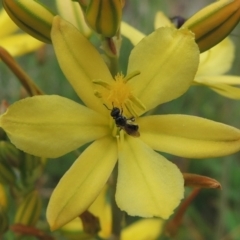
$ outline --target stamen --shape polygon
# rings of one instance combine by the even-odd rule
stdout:
[[[123,81],[126,83],[127,82],[133,78],[141,73],[140,71],[135,71],[131,73],[126,76]]]
[[[109,90],[111,90],[111,86],[107,83],[101,80],[93,79],[95,80],[92,80],[93,83],[97,85],[99,85]]]
[[[145,112],[145,107],[141,102],[139,99],[132,95],[130,95],[126,101],[125,100],[124,107],[127,109],[128,113],[127,115],[130,117],[137,117],[141,115]]]
[[[129,100],[133,102],[134,105],[138,108],[139,108],[139,111],[145,112],[146,108],[140,100],[136,97],[132,95],[130,95],[129,98]]]

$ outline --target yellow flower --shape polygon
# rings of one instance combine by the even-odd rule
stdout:
[[[74,27],[60,18],[54,17],[52,33],[52,40],[59,63],[65,75],[83,102],[85,106],[60,96],[37,96],[19,101],[12,105],[5,114],[0,117],[0,125],[7,133],[13,144],[24,151],[34,155],[51,158],[58,157],[71,151],[87,143],[91,143],[60,180],[51,197],[47,211],[47,217],[52,229],[59,228],[78,216],[87,209],[97,197],[106,183],[118,159],[118,176],[116,194],[116,201],[119,208],[131,215],[168,218],[179,204],[184,194],[184,183],[182,174],[176,166],[154,150],[191,158],[203,158],[227,155],[240,150],[240,131],[230,126],[197,117],[184,115],[165,115],[141,116],[146,112],[162,103],[173,100],[183,94],[190,86],[197,70],[199,58],[199,51],[191,32],[185,29],[161,28],[144,38],[132,51],[129,58],[128,68],[126,78],[119,74],[113,79],[106,65],[100,55],[89,41]],[[108,109],[113,107],[118,108],[126,118],[135,117],[139,129],[140,137],[133,137],[117,126]],[[128,120],[129,124],[133,126],[133,120]]]
[[[128,226],[124,227],[121,233],[121,239],[124,240],[153,240],[157,239],[163,230],[164,220],[155,218],[149,219],[143,219],[136,221]],[[101,227],[101,230],[98,235],[104,239],[110,239],[111,235],[112,221],[111,216],[112,218],[111,207],[107,198],[107,189],[106,185],[97,198],[94,202],[90,207],[89,210],[94,216],[99,218],[100,223]],[[74,235],[78,239],[82,239],[80,238],[83,234],[83,227],[80,218],[77,218],[65,225],[61,230],[66,237]]]
[[[37,49],[43,45],[44,43],[41,42],[37,40],[29,35],[25,33],[16,33],[19,29],[17,25],[10,19],[6,12],[2,9],[0,12],[0,30],[1,28],[0,35],[0,46],[4,48],[13,56],[19,56],[28,53]]]
[[[230,38],[227,38],[209,50],[205,52],[200,54],[200,61],[198,70],[193,82],[194,85],[204,85],[210,88],[214,91],[226,97],[234,99],[240,99],[240,91],[239,87],[240,83],[240,77],[231,75],[223,75],[231,69],[232,64],[234,60],[234,56],[235,50],[234,44]],[[127,24],[123,22],[121,30],[123,35],[127,37],[135,46],[145,35]],[[157,12],[155,19],[155,24],[154,22],[155,29],[162,27],[173,27],[173,25],[169,19],[161,12]]]

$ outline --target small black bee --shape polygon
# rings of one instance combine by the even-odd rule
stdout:
[[[135,120],[133,117],[129,119],[122,115],[123,111],[122,109],[120,112],[120,109],[116,107],[112,106],[114,107],[111,109],[110,109],[104,104],[105,105],[107,109],[111,111],[111,115],[115,121],[115,124],[121,129],[119,130],[123,129],[127,134],[132,136],[135,137],[139,137],[140,135],[140,133],[138,131],[139,127],[137,124],[133,124],[134,120]]]

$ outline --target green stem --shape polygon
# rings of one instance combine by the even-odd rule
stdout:
[[[110,38],[103,37],[102,40],[102,47],[101,47],[104,51],[109,61],[108,60],[109,69],[113,78],[116,76],[119,71],[119,67],[118,54],[120,46],[118,46],[120,45],[116,42],[121,40],[118,39]]]
[[[109,69],[113,77],[115,77],[119,71],[118,60],[118,58],[117,57],[111,58],[109,56],[110,61],[110,65]]]
[[[112,174],[111,189],[111,197],[112,215],[112,234],[109,240],[120,240],[121,234],[121,227],[122,223],[123,213],[118,207],[116,203],[115,197],[117,180],[118,172],[118,166],[117,163]]]

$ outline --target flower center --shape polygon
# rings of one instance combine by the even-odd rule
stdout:
[[[102,99],[104,105],[105,104],[110,110],[110,108],[115,107],[121,109],[126,117],[130,118],[131,117],[137,117],[141,115],[145,110],[145,107],[137,97],[133,95],[133,92],[130,86],[130,85],[126,83],[135,76],[141,73],[137,71],[125,77],[124,76],[123,74],[119,73],[116,75],[114,81],[110,84],[101,80],[93,80],[93,82],[96,86],[95,95],[100,98]]]

